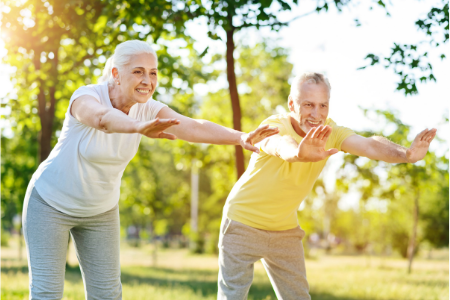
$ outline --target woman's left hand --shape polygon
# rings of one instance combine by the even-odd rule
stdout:
[[[244,149],[252,151],[256,153],[260,153],[259,148],[254,146],[256,144],[268,137],[277,134],[279,131],[277,127],[269,127],[269,125],[264,125],[249,133],[244,134],[242,135],[240,140],[240,144]]]

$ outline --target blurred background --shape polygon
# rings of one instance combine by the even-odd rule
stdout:
[[[79,86],[96,83],[107,59],[118,43],[132,39],[146,40],[157,51],[159,64],[159,85],[153,98],[190,117],[205,119],[243,131],[251,131],[270,115],[286,112],[291,78],[306,71],[322,72],[329,77],[332,88],[329,116],[339,125],[351,128],[363,136],[382,135],[407,148],[416,135],[425,128],[437,128],[438,132],[425,159],[415,164],[389,164],[340,153],[330,158],[312,192],[299,207],[298,220],[307,234],[303,242],[307,257],[307,271],[313,299],[448,299],[449,194],[448,159],[448,117],[450,66],[447,57],[449,53],[449,19],[448,0],[408,1],[317,0],[291,1],[198,1],[132,0],[128,1],[72,0],[5,0],[0,5],[1,186],[2,297],[6,299],[28,299],[26,252],[21,231],[21,215],[26,187],[37,166],[46,158],[58,139],[70,97]],[[218,233],[223,205],[230,190],[247,165],[251,153],[242,151],[241,147],[194,144],[181,141],[143,139],[138,152],[125,171],[122,182],[120,205],[122,247],[122,279],[125,299],[214,299],[216,291]],[[85,299],[73,245],[69,241],[65,299]],[[249,299],[276,299],[262,266],[258,263]]]

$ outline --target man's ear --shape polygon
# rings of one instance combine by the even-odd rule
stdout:
[[[294,101],[291,95],[289,95],[288,100],[288,107],[291,112],[294,112],[295,111],[294,106]]]

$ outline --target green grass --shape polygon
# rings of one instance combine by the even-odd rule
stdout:
[[[406,260],[391,258],[387,259],[343,256],[322,256],[316,259],[306,261],[308,278],[310,285],[312,299],[325,300],[364,300],[416,300],[449,299],[448,253],[439,260],[428,260],[421,258],[414,262],[412,275],[406,273]],[[139,249],[129,247],[124,244],[121,251],[123,294],[124,299],[216,299],[217,285],[217,257],[208,255],[191,255],[185,250],[162,250],[158,252],[157,267],[153,266],[151,246],[145,246]],[[28,299],[28,278],[26,262],[16,260],[17,252],[7,248],[2,248],[1,299]],[[84,291],[81,276],[72,249],[69,261],[72,266],[66,270],[64,299],[84,299]],[[255,267],[255,278],[249,294],[249,299],[276,299],[275,295],[262,265],[258,263]]]

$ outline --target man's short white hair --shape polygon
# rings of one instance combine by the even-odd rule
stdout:
[[[328,87],[329,93],[331,90],[331,86],[327,77],[320,73],[310,72],[306,72],[294,78],[291,85],[290,95],[293,99],[297,99],[300,93],[300,87],[304,82],[316,84],[323,83]]]

